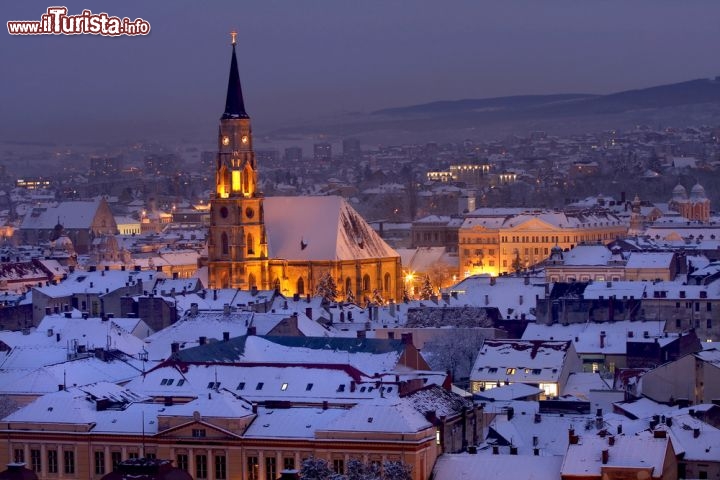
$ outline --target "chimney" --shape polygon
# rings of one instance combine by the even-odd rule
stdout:
[[[486,306],[489,305],[490,301],[489,303],[489,296],[490,295],[486,294],[484,296],[484,302]]]
[[[499,446],[497,445],[493,445],[492,450],[493,455],[498,455],[499,453]]]
[[[65,386],[62,384],[58,384],[58,391],[61,391],[65,390]]]
[[[507,420],[511,420],[513,418],[514,414],[514,408],[512,407],[508,407],[507,410]]]
[[[620,435],[623,433],[622,424],[619,424],[617,427],[617,434]]]
[[[541,418],[542,418],[540,413],[535,413],[534,418],[534,423],[541,423]]]
[[[407,333],[402,333],[401,336],[401,340],[403,344],[408,345],[412,345],[413,343],[413,336],[411,332]]]
[[[193,317],[198,315],[199,307],[197,303],[191,303],[190,308],[190,315],[193,316]]]
[[[178,353],[180,349],[180,345],[178,342],[174,342],[172,343],[171,344],[171,354]]]
[[[607,464],[609,460],[609,450],[605,449],[603,450],[602,451],[602,464]]]
[[[523,295],[519,295],[519,305],[522,305],[523,303]]]
[[[230,340],[230,332],[226,331],[224,332],[223,333],[223,341],[226,342]]]
[[[538,446],[539,440],[538,436],[533,436],[532,439],[533,446],[536,447]]]
[[[517,455],[518,453],[518,448],[515,446],[511,446],[510,449],[510,455]]]
[[[252,412],[256,414],[258,409],[258,404],[254,402],[252,404]]]
[[[205,345],[207,342],[207,337],[205,336],[200,336],[199,339],[199,345]]]
[[[60,333],[56,333],[56,342],[59,342],[61,339],[61,335]]]
[[[477,454],[477,446],[473,445],[469,445],[467,448],[467,453],[470,454]]]
[[[314,318],[312,316],[313,308],[311,307],[306,307],[305,309],[305,313],[308,318],[310,319]]]
[[[326,400],[324,400],[322,404],[322,408],[323,410],[327,410],[328,408],[328,401]]]
[[[533,451],[533,455],[535,456],[539,456],[539,448],[534,448]]]
[[[628,338],[633,338],[634,336],[634,332],[632,331],[628,331],[627,334]]]
[[[164,399],[164,406],[172,406],[173,404],[173,398],[170,396],[165,396]]]
[[[355,381],[351,381],[350,384],[350,392],[355,392],[356,388],[356,384]]]
[[[700,428],[694,428],[693,431],[693,438],[698,438],[700,435]]]
[[[578,436],[575,435],[575,430],[572,428],[570,428],[568,432],[568,436],[569,444],[577,444],[578,442]]]
[[[496,277],[492,276],[490,278],[490,286],[494,286],[496,283]]]
[[[65,312],[64,314],[65,318],[69,319],[73,317],[72,316],[71,312]]]
[[[660,438],[658,439],[666,438],[667,434],[668,433],[664,430],[654,430],[653,434],[653,438]]]
[[[597,408],[596,413],[596,417],[603,417],[603,413],[602,408]]]
[[[609,446],[614,446],[615,442],[615,437],[611,435],[608,438],[608,442]]]
[[[600,347],[602,350],[605,346],[606,331],[601,331],[600,334]]]
[[[231,313],[231,309],[229,304],[224,304],[223,307],[223,313],[224,315],[228,315]]]

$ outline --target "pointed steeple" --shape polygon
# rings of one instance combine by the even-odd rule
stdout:
[[[249,117],[245,110],[239,74],[235,48],[236,42],[236,33],[232,32],[232,52],[231,63],[226,100],[225,110],[221,118],[224,119],[248,119]]]

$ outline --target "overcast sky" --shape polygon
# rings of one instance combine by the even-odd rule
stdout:
[[[586,92],[603,93],[719,75],[720,7],[719,1],[578,1],[378,0],[248,1],[244,0],[100,1],[89,0],[42,3],[34,0],[1,4],[3,27],[0,53],[0,139],[38,140],[67,138],[73,141],[144,137],[175,132],[180,135],[212,132],[223,109],[230,54],[228,31],[237,28],[240,72],[247,106],[257,132],[304,119],[440,100],[527,94]],[[153,27],[148,37],[105,38],[97,36],[10,36],[4,24],[10,20],[38,20],[48,6],[60,3],[74,15],[85,9],[133,19],[141,16]]]

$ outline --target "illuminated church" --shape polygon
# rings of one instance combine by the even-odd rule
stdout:
[[[250,117],[246,112],[240,82],[233,35],[232,54],[225,109],[220,119],[216,168],[216,190],[211,202],[211,221],[208,244],[209,283],[211,288],[276,289],[286,296],[313,294],[320,278],[329,272],[337,284],[339,295],[345,298],[349,291],[358,302],[380,296],[386,300],[402,298],[402,280],[400,258],[343,198],[334,196],[288,197],[264,197],[258,190],[258,169],[254,152]]]

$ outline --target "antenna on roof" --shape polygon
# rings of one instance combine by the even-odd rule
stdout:
[[[145,428],[144,413],[144,409],[141,413],[142,429],[142,433],[141,454],[141,458],[145,458]]]
[[[64,369],[63,372],[63,390],[65,391],[67,390],[66,373],[66,369]]]

